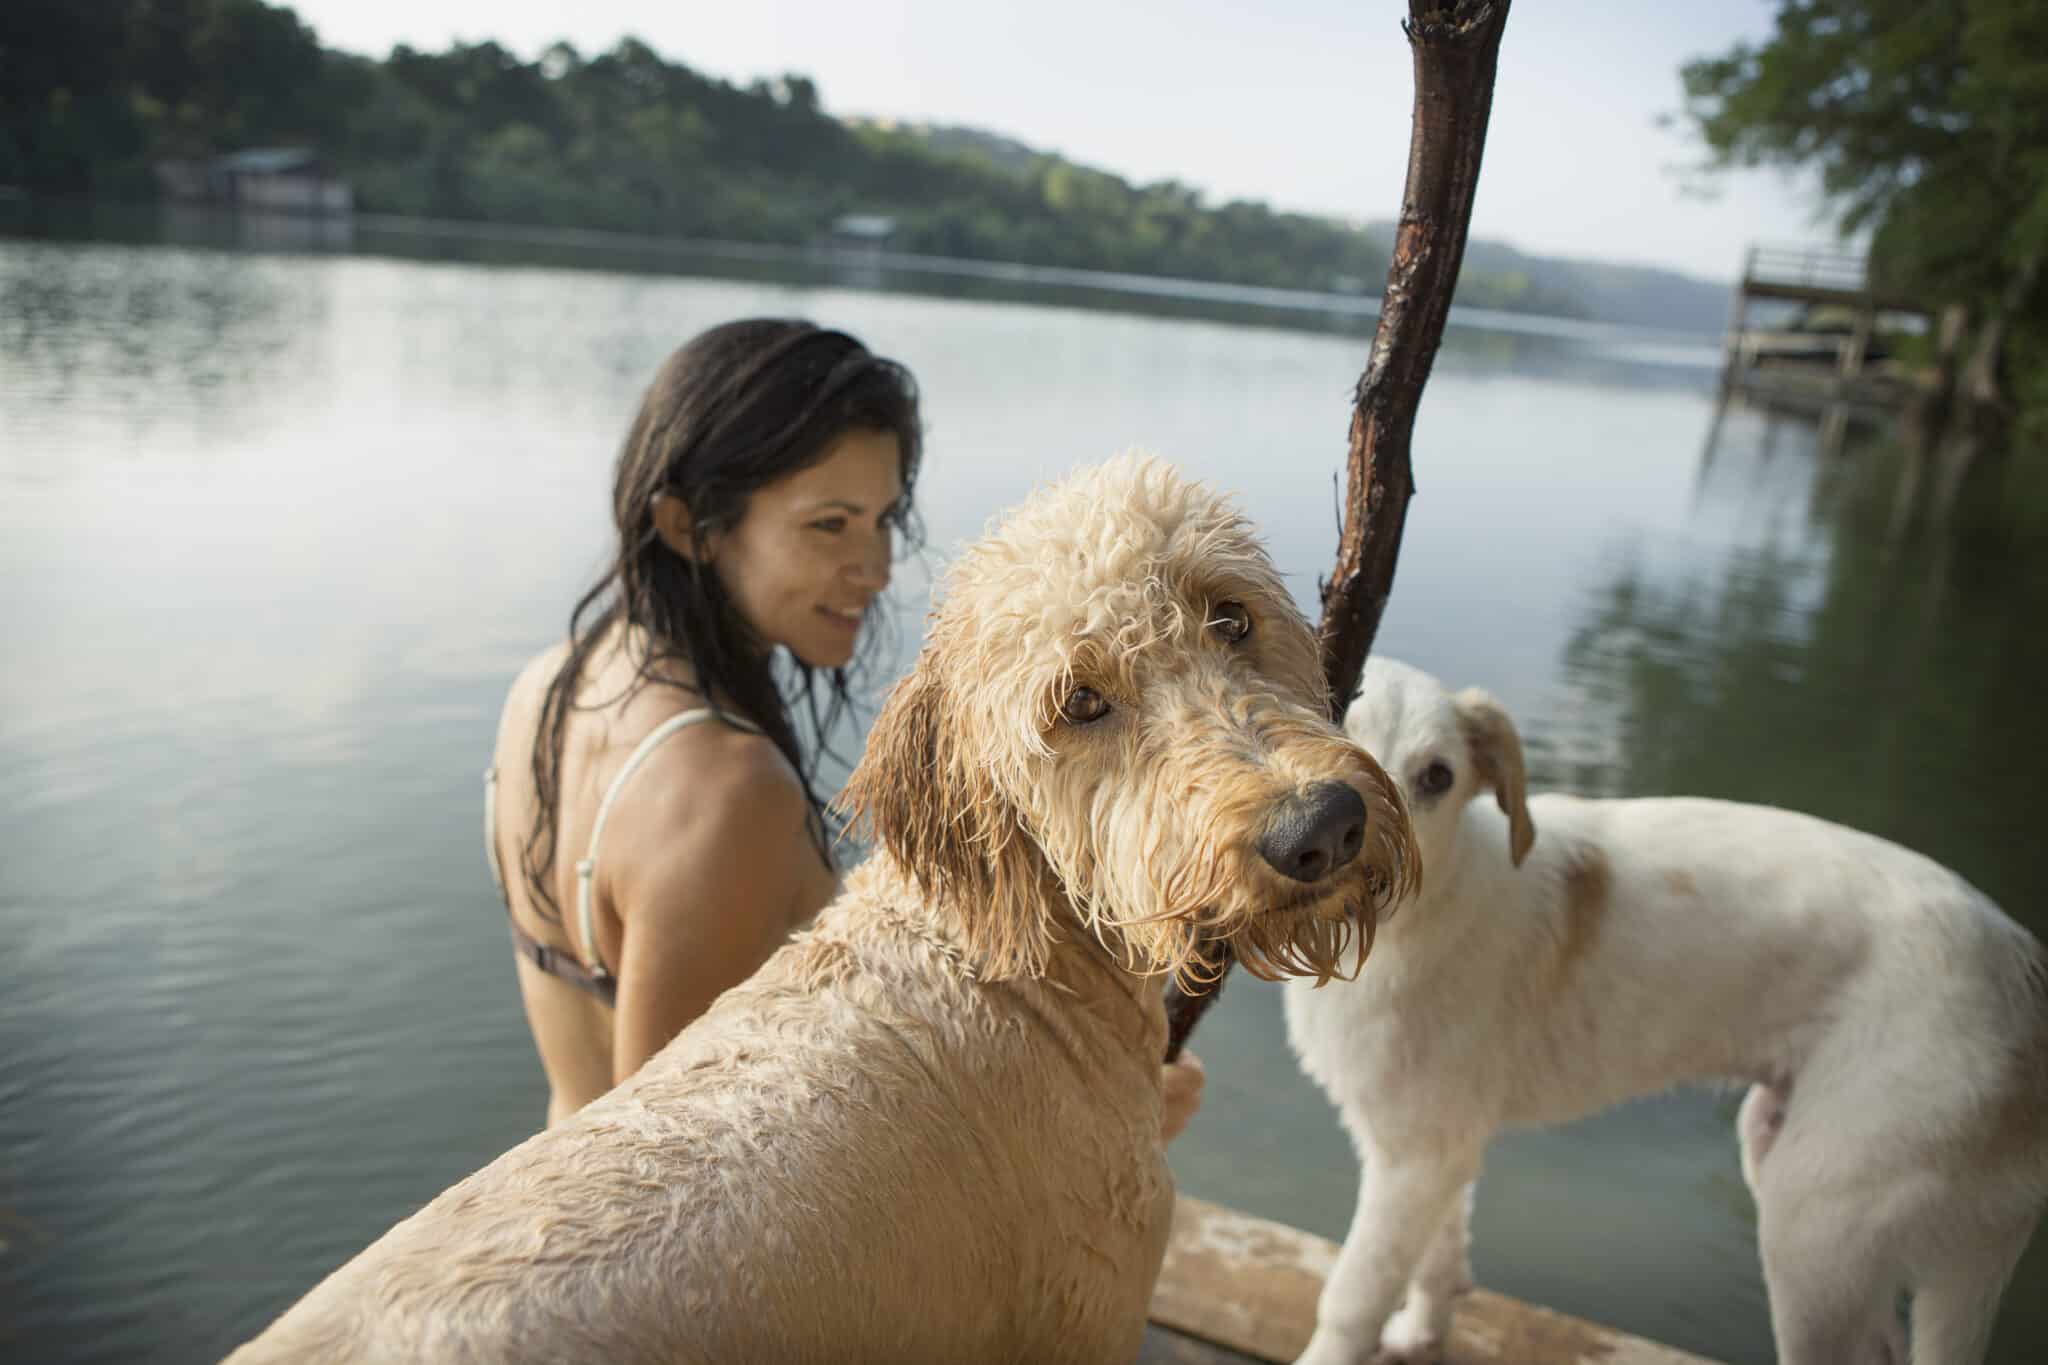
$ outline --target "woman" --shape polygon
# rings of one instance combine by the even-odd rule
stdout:
[[[837,883],[815,772],[825,735],[848,703],[848,664],[889,577],[894,541],[907,520],[922,447],[916,390],[909,372],[844,334],[801,321],[754,319],[717,326],[680,348],[660,368],[631,428],[614,474],[615,559],[573,612],[568,639],[529,662],[513,685],[501,719],[486,806],[488,850],[511,917],[522,997],[550,1087],[550,1124],[622,1081],[827,902]],[[1179,1130],[1198,1101],[1201,1071],[1194,1065],[1168,1069],[1168,1133]],[[793,710],[807,720],[809,755],[799,743]],[[773,663],[778,645],[789,660],[782,682]]]

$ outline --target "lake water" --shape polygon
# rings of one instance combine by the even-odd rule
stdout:
[[[1297,311],[1296,326],[1076,307],[1076,293],[1002,298],[937,279],[905,294],[757,267],[749,280],[598,268],[31,239],[0,240],[0,1013],[0,1355],[16,1361],[216,1358],[393,1222],[539,1126],[545,1098],[479,843],[479,782],[503,688],[518,661],[555,636],[604,548],[608,467],[643,384],[671,346],[709,324],[744,313],[802,313],[843,326],[915,369],[927,395],[930,564],[1042,479],[1137,444],[1241,494],[1306,608],[1335,550],[1334,485],[1366,339],[1356,316]],[[1950,500],[1906,443],[1855,427],[1837,449],[1813,423],[1714,404],[1712,342],[1585,328],[1456,328],[1436,365],[1415,441],[1418,488],[1380,649],[1498,693],[1519,717],[1537,785],[1600,794],[1695,793],[1792,805],[1901,840],[1953,865],[2042,933],[2048,889],[2038,827],[2048,796],[2048,474],[2040,451],[1983,464]],[[1688,1090],[1497,1145],[1478,1199],[1475,1268],[1488,1286],[1736,1363],[1769,1359],[1768,1323],[1727,1095]],[[1357,1174],[1337,1121],[1288,1056],[1276,989],[1239,977],[1195,1037],[1211,1076],[1206,1107],[1172,1154],[1184,1189],[1341,1238]],[[1997,1360],[2048,1357],[2048,1252],[2037,1245],[2005,1303]],[[915,566],[896,585],[906,659],[929,583]]]

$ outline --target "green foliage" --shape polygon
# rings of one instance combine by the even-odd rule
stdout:
[[[2048,249],[2048,4],[2026,0],[1781,0],[1772,38],[1686,65],[1682,73],[1690,115],[1718,166],[1777,164],[1815,168],[1845,230],[1873,229],[1872,272],[1885,285],[1939,302],[1966,301],[1982,315],[2010,313],[2016,350],[2040,349],[2021,335],[2048,331],[2041,262]]]
[[[153,161],[263,145],[313,144],[352,181],[363,210],[784,243],[819,241],[848,212],[894,218],[893,250],[1311,289],[1372,289],[1387,267],[1387,234],[1243,201],[1209,207],[1197,191],[1172,181],[1143,186],[979,133],[845,125],[824,113],[816,84],[797,73],[741,87],[706,77],[630,38],[591,58],[562,43],[528,63],[490,41],[430,54],[399,45],[382,61],[326,50],[292,11],[256,0],[13,0],[0,24],[0,177],[40,190],[129,194],[147,190]],[[1518,271],[1467,268],[1458,295],[1467,305],[1579,313],[1574,297]]]

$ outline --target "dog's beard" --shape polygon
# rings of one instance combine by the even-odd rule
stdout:
[[[1314,977],[1319,985],[1337,976],[1354,977],[1363,967],[1373,945],[1378,911],[1367,896],[1362,883],[1355,889],[1346,889],[1314,904],[1260,914],[1229,940],[1238,961],[1256,978],[1274,981],[1289,976]]]
[[[1252,914],[1227,933],[1199,943],[1196,959],[1179,973],[1181,987],[1210,984],[1220,973],[1221,963],[1214,944],[1227,942],[1237,961],[1253,976],[1268,981],[1297,976],[1314,977],[1319,985],[1335,977],[1354,977],[1363,967],[1374,940],[1378,911],[1364,877],[1345,885],[1330,887],[1321,897],[1303,898],[1284,906]]]
[[[1373,889],[1390,881],[1385,874],[1370,868],[1316,891],[1299,893],[1277,906],[1236,909],[1213,908],[1188,915],[1153,917],[1104,926],[1106,942],[1119,949],[1128,969],[1148,974],[1170,975],[1183,993],[1199,993],[1216,983],[1228,965],[1218,946],[1227,944],[1236,960],[1258,979],[1275,980],[1293,976],[1314,977],[1319,984],[1334,978],[1356,976],[1369,954],[1385,897]]]

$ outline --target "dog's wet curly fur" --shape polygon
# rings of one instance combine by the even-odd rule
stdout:
[[[1383,902],[1412,888],[1417,858],[1402,802],[1383,771],[1331,724],[1314,638],[1247,524],[1227,501],[1153,459],[1128,456],[1082,473],[1029,499],[954,564],[914,671],[892,692],[844,797],[878,845],[820,917],[619,1088],[449,1190],[323,1282],[234,1360],[653,1361],[1111,1361],[1136,1355],[1174,1197],[1160,1142],[1161,985],[1168,975],[1201,976],[1205,941],[1225,937],[1258,970],[1328,976],[1355,960]],[[1273,811],[1338,783],[1355,793],[1363,824],[1320,876],[1280,872],[1271,852]]]

